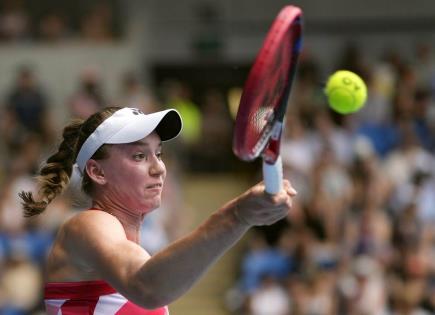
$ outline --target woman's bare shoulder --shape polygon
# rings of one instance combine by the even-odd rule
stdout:
[[[125,238],[125,232],[119,220],[114,216],[104,211],[100,210],[89,209],[81,212],[68,219],[61,227],[59,231],[59,236],[63,236],[66,240],[71,240],[71,238],[78,238],[82,240],[95,237],[100,237],[102,236],[112,238]]]
[[[50,281],[64,281],[74,279],[74,281],[94,279],[98,278],[95,274],[95,269],[90,266],[88,257],[94,253],[108,237],[115,237],[119,240],[125,239],[125,235],[121,225],[117,219],[111,215],[101,210],[86,210],[74,215],[63,223],[59,230],[51,251],[48,257],[47,264],[47,276]]]

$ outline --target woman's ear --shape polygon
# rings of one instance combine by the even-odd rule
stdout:
[[[87,161],[85,170],[87,173],[91,180],[98,184],[103,185],[106,183],[106,180],[103,168],[102,168],[101,164],[96,161],[96,160],[91,159]]]

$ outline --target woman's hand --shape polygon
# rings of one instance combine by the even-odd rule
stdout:
[[[233,210],[235,215],[242,224],[249,226],[253,226],[270,225],[285,217],[286,217],[292,206],[292,199],[297,193],[288,180],[283,180],[283,188],[278,194],[272,195],[266,193],[264,183],[262,182],[254,186],[238,198],[235,203]]]

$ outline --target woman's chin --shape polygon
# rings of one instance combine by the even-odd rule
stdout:
[[[160,197],[159,199],[152,202],[147,201],[147,203],[141,207],[142,211],[143,214],[147,214],[151,212],[152,212],[160,207],[161,203]]]

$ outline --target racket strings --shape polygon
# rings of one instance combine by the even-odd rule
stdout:
[[[269,140],[273,131],[272,124],[268,123],[264,128],[262,133],[261,133],[260,137],[254,147],[252,151],[253,153],[251,158],[255,158],[259,156],[259,154],[263,151]]]

